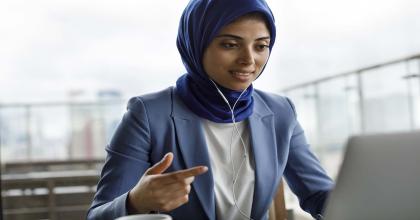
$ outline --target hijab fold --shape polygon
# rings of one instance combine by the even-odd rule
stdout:
[[[202,58],[205,50],[212,40],[218,33],[222,27],[230,23],[241,16],[253,12],[258,12],[264,15],[270,32],[270,52],[274,44],[276,33],[273,14],[264,0],[191,0],[183,12],[179,25],[177,40],[177,46],[187,72],[179,78],[176,83],[176,90],[187,107],[196,114],[201,117],[217,123],[228,123],[232,122],[231,111],[223,99],[218,93],[216,88],[204,70],[202,63]],[[241,121],[247,118],[252,114],[253,108],[253,87],[251,84],[240,98],[234,110],[234,115],[237,122]],[[232,107],[242,92],[243,91],[235,91],[218,85],[218,86]]]

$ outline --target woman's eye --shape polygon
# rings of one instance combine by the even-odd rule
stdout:
[[[269,47],[269,45],[261,44],[263,45],[259,45],[258,44],[257,49],[262,50],[268,49]]]
[[[221,46],[227,49],[233,48],[237,47],[237,44],[231,43],[224,43],[220,44],[223,45]]]

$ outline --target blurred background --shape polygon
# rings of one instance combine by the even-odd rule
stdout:
[[[104,148],[125,111],[127,100],[131,97],[174,86],[177,78],[185,72],[175,44],[179,18],[188,0],[171,1],[167,0],[145,1],[138,0],[100,1],[64,0],[60,1],[44,0],[39,1],[5,0],[0,2],[0,149],[2,169],[2,211],[5,219],[78,219],[84,215],[94,193],[99,171],[105,156]],[[267,0],[275,16],[278,36],[267,68],[255,83],[256,88],[288,96],[295,102],[299,119],[314,150],[331,177],[335,178],[340,166],[347,138],[354,134],[406,131],[420,128],[420,2],[416,0],[370,0],[336,1],[332,0],[308,1]],[[303,218],[296,198],[286,189],[286,206]]]

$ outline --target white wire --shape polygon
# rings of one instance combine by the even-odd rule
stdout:
[[[238,205],[238,203],[235,192],[235,185],[239,177],[239,172],[242,168],[242,167],[248,156],[247,150],[241,134],[236,124],[236,120],[234,114],[234,110],[236,106],[236,105],[244,93],[247,89],[248,88],[244,89],[233,105],[233,107],[230,106],[230,104],[226,98],[220,90],[214,81],[210,79],[210,80],[214,85],[221,96],[229,108],[231,112],[233,127],[230,144],[229,148],[231,161],[231,165],[233,174],[232,187],[232,193],[235,206],[243,217],[247,218],[245,219],[253,220],[253,219],[242,211]],[[232,156],[232,151],[233,137],[235,130],[240,139],[241,143],[244,153],[239,167],[236,173],[234,165],[234,160]]]

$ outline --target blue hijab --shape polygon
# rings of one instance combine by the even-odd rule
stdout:
[[[185,9],[182,15],[179,26],[177,40],[177,46],[187,73],[181,76],[176,83],[176,89],[181,98],[188,108],[201,117],[217,123],[228,123],[232,122],[231,112],[229,108],[217,91],[215,85],[211,82],[202,65],[202,58],[205,50],[213,39],[218,33],[222,27],[230,23],[240,16],[253,12],[260,12],[265,16],[270,33],[270,43],[269,48],[271,52],[275,39],[276,33],[273,14],[267,4],[264,0],[191,0]],[[241,121],[249,117],[253,111],[253,100],[252,95],[253,89],[252,84],[244,93],[239,100],[234,110],[234,115],[237,122]],[[242,91],[236,91],[217,85],[232,106],[239,97]]]

